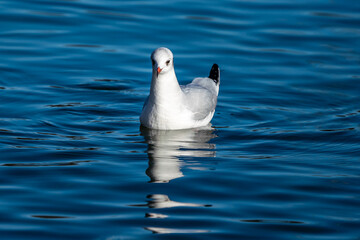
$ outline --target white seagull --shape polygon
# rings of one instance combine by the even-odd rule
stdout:
[[[175,74],[173,56],[172,52],[166,48],[162,47],[157,49],[151,54],[152,68],[152,79],[151,83],[150,94],[145,101],[140,118],[141,124],[147,128],[163,130],[173,130],[194,128],[201,127],[208,125],[214,114],[219,90],[220,78],[220,71],[217,64],[213,65],[210,72],[209,77],[201,78],[196,78],[190,83],[180,87]]]

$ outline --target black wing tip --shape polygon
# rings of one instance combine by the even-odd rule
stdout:
[[[219,66],[215,63],[214,63],[210,71],[209,78],[213,80],[217,85],[220,79],[220,71]]]

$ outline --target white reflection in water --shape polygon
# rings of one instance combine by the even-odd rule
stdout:
[[[145,229],[150,231],[154,233],[164,234],[168,233],[203,233],[210,232],[209,230],[193,229],[179,229],[169,228],[151,227],[146,227]]]
[[[190,203],[178,202],[170,200],[168,196],[163,194],[152,194],[147,196],[148,199],[147,204],[143,204],[131,205],[132,206],[140,207],[157,208],[163,208],[182,207],[211,207],[211,205],[198,204]]]
[[[215,144],[208,142],[213,138],[217,137],[210,125],[208,127],[197,129],[178,130],[174,131],[154,130],[141,128],[141,133],[148,145],[147,151],[149,160],[149,166],[146,171],[151,183],[167,183],[172,180],[184,176],[181,170],[182,166],[186,164],[181,158],[184,157],[215,157]],[[129,205],[136,207],[145,207],[153,209],[160,209],[178,207],[211,207],[211,205],[199,204],[184,202],[179,202],[171,200],[168,195],[162,194],[152,194],[147,196],[148,200],[146,204],[141,204]],[[208,232],[208,230],[196,229],[184,229],[156,227],[151,226],[143,228],[154,233],[201,233]],[[144,217],[151,219],[166,219],[170,216],[157,212],[146,213]],[[192,169],[203,169],[201,167]]]
[[[148,149],[147,151],[149,159],[149,166],[145,173],[150,177],[150,182],[161,183],[166,183],[173,179],[184,177],[181,168],[185,163],[178,158],[186,156],[187,157],[215,157],[215,144],[208,142],[213,138],[215,138],[214,129],[209,126],[203,128],[193,129],[165,131],[163,130],[156,130],[141,128],[141,134],[145,139],[148,145]]]

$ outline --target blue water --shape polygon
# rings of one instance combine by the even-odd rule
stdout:
[[[142,1],[66,0],[0,0],[0,239],[234,239],[339,239],[354,240],[360,238],[360,27],[360,4],[358,0],[308,1],[277,0],[273,1]],[[221,82],[217,110],[212,122],[214,130],[153,131],[140,128],[138,116],[149,90],[151,75],[150,53],[156,48],[164,45],[174,52],[176,72],[181,83],[186,83],[196,77],[208,75],[211,65],[216,62],[221,67]]]

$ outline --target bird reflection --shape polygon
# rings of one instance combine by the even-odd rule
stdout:
[[[141,133],[148,145],[147,151],[149,160],[149,166],[146,171],[146,173],[149,177],[151,183],[166,183],[172,180],[183,176],[181,168],[184,163],[178,158],[183,156],[196,157],[215,157],[215,144],[208,142],[213,138],[215,138],[214,129],[209,126],[198,129],[174,130],[154,130],[141,127]]]
[[[151,227],[146,227],[145,229],[152,232],[153,233],[161,234],[178,233],[205,233],[210,232],[209,230],[193,229],[181,229],[169,228]]]
[[[146,204],[134,204],[129,206],[138,207],[158,208],[163,208],[182,207],[211,207],[211,205],[207,204],[200,204],[188,203],[173,201],[166,195],[164,194],[152,194],[147,196],[148,200]],[[150,215],[146,217],[151,217]]]

